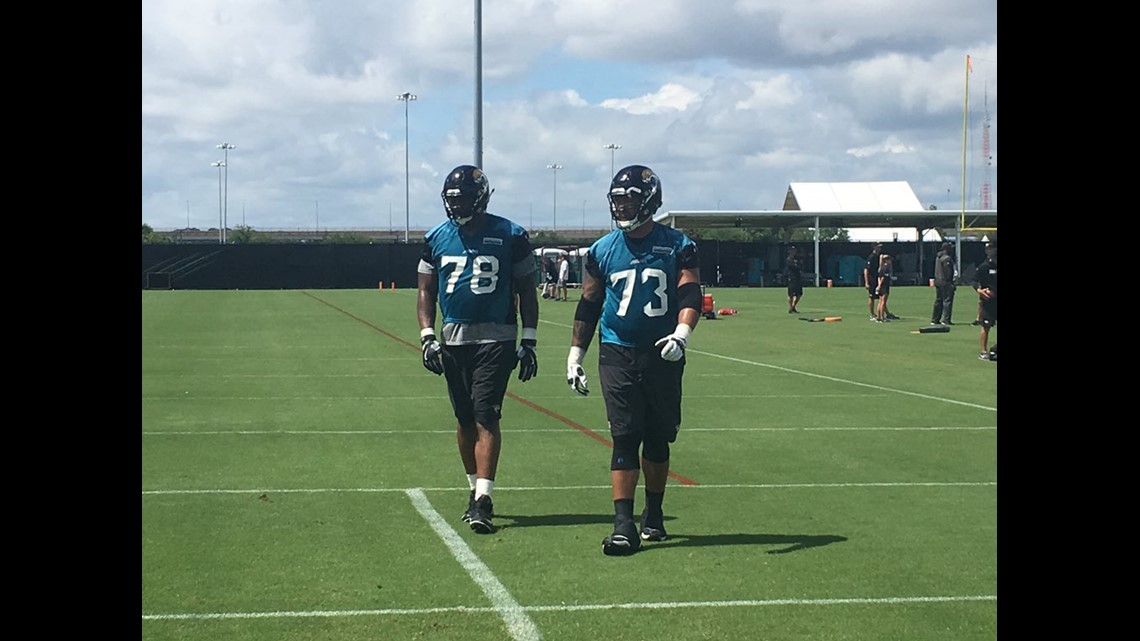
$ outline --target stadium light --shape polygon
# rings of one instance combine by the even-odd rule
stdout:
[[[554,171],[553,212],[553,227],[552,231],[556,233],[557,227],[557,171],[563,167],[561,164],[548,164],[546,167]]]
[[[417,96],[409,92],[405,92],[398,95],[397,99],[405,103],[405,189],[406,193],[405,230],[404,241],[406,245],[409,241],[410,227],[410,192],[409,181],[410,179],[408,147],[409,149],[409,130],[408,128],[409,116],[408,106],[411,101],[417,100]]]
[[[617,149],[621,149],[623,147],[619,144],[614,143],[610,143],[602,147],[605,149],[609,149],[611,152],[611,170],[610,174],[611,178],[615,175],[615,171],[614,156]],[[611,219],[610,229],[615,228],[615,222]]]
[[[223,208],[222,175],[222,169],[226,167],[226,163],[222,161],[218,161],[211,164],[211,166],[218,168],[219,210],[219,244],[224,244],[225,240],[223,232],[224,228],[223,223]]]
[[[611,143],[604,146],[603,145],[603,149],[607,149],[611,151],[611,168],[610,177],[612,178],[615,172],[614,155],[617,149],[621,149],[623,147],[619,144]]]
[[[234,145],[227,142],[224,142],[217,145],[216,148],[224,150],[224,156],[223,163],[225,178],[225,190],[222,227],[222,242],[224,243],[226,239],[226,228],[228,225],[228,150],[237,148]]]

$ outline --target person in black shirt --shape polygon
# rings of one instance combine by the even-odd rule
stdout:
[[[542,298],[547,299],[554,298],[556,293],[556,285],[558,273],[553,259],[546,257],[543,262],[545,279]]]
[[[979,356],[980,360],[991,360],[991,353],[988,347],[990,328],[997,325],[997,300],[998,296],[997,275],[997,247],[996,242],[989,242],[985,248],[987,259],[976,268],[972,286],[978,293],[981,310],[980,315],[980,344],[981,350]]]
[[[785,277],[787,286],[788,306],[788,314],[799,313],[796,306],[801,299],[803,294],[802,275],[802,262],[797,253],[797,249],[794,245],[789,248],[785,264]]]
[[[872,244],[872,252],[865,262],[865,266],[863,271],[864,283],[869,295],[868,307],[870,320],[875,321],[878,316],[877,311],[879,295],[878,291],[879,277],[878,279],[880,256],[882,245],[879,241]]]
[[[955,290],[955,271],[953,249],[953,244],[949,242],[944,242],[935,258],[934,271],[935,276],[934,280],[935,294],[930,325],[951,325],[951,319]]]
[[[896,317],[889,315],[887,306],[893,277],[893,269],[892,256],[888,254],[882,254],[880,257],[880,262],[878,274],[878,285],[875,292],[878,296],[878,306],[876,320],[878,322],[888,322]]]

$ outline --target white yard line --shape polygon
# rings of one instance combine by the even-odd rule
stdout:
[[[142,431],[143,436],[205,436],[228,435],[388,435],[408,434],[412,435],[431,434],[455,434],[455,429],[433,430],[362,430],[221,430],[199,431]],[[754,427],[685,427],[685,432],[722,432],[845,431],[854,432],[861,431],[996,431],[996,426],[938,426],[866,427]],[[568,433],[566,428],[538,428],[511,432],[515,434],[557,433],[562,434]]]
[[[541,634],[524,609],[459,535],[432,506],[421,488],[406,489],[407,495],[416,509],[443,541],[448,550],[463,567],[492,603],[492,609],[503,619],[511,639],[522,641],[529,641],[541,639]]]
[[[937,596],[858,598],[746,600],[677,602],[596,604],[533,606],[519,608],[524,612],[566,612],[621,609],[628,610],[695,608],[836,605],[891,605],[915,603],[929,603],[997,601],[997,595],[960,595],[956,596]],[[455,606],[448,607],[413,609],[392,609],[320,611],[233,612],[225,613],[163,614],[142,614],[142,620],[188,620],[233,619],[295,618],[311,617],[318,618],[399,615],[422,615],[442,613],[487,613],[500,611],[495,607],[477,607]]]
[[[886,482],[766,484],[670,485],[670,491],[679,491],[725,489],[850,488],[866,488],[943,487],[996,487],[997,482]],[[330,493],[388,493],[395,492],[406,493],[414,490],[403,488],[280,488],[274,489],[257,488],[253,489],[197,489],[143,490],[141,495],[201,495],[224,494],[277,493],[311,494]],[[516,487],[496,486],[496,491],[538,491],[561,492],[583,490],[611,489],[611,485],[578,485],[580,486],[542,487]],[[432,491],[455,492],[457,487],[439,487],[435,488],[415,488],[417,492]]]

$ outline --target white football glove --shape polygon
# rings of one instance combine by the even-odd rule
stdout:
[[[661,355],[664,360],[673,362],[681,360],[684,356],[688,338],[691,332],[691,327],[687,324],[683,323],[679,323],[673,333],[658,340],[654,345],[661,348]]]
[[[442,356],[442,348],[440,344],[436,339],[434,333],[425,333],[421,335],[422,353],[422,361],[425,368],[438,375],[444,374],[444,368]]]
[[[585,396],[589,394],[588,383],[585,372],[581,364],[585,351],[581,347],[571,346],[567,362],[567,383],[574,391],[580,395]]]

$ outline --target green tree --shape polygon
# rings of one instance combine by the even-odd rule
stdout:
[[[371,242],[369,238],[360,234],[353,232],[335,232],[321,240],[322,243],[337,244],[367,244]]]
[[[819,228],[819,241],[839,241],[846,242],[850,240],[849,234],[847,229],[841,228]],[[814,240],[814,234],[811,228],[796,228],[790,240],[795,241],[807,241]]]
[[[813,241],[815,237],[813,228],[792,228],[781,227],[773,228],[744,227],[742,228],[697,228],[685,230],[688,235],[695,239],[754,242],[763,243],[798,242]],[[848,230],[839,228],[820,228],[820,241],[849,241]]]
[[[242,244],[269,243],[273,241],[268,235],[255,231],[251,226],[243,225],[238,225],[227,237],[232,244]]]
[[[155,232],[151,226],[143,222],[142,227],[142,244],[170,244],[174,242],[169,236]]]
[[[540,230],[530,235],[531,245],[535,247],[545,247],[556,246],[560,247],[575,246],[589,246],[598,238],[594,237],[586,237],[580,234],[574,235],[563,233]]]

